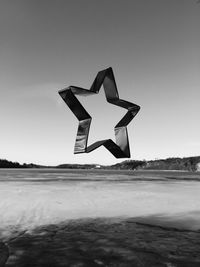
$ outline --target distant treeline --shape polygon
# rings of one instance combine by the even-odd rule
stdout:
[[[176,158],[172,158],[153,160],[149,161],[143,160],[129,160],[123,161],[114,165],[107,166],[92,164],[63,164],[56,166],[49,166],[37,165],[32,163],[28,164],[24,163],[25,164],[20,164],[17,162],[12,162],[5,159],[0,159],[0,168],[47,168],[70,169],[105,169],[138,170],[144,169],[151,170],[175,170],[196,171],[200,171],[200,156],[195,156],[197,157]]]
[[[113,169],[123,169],[132,170],[139,169],[158,170],[177,170],[194,171],[198,171],[200,167],[200,155],[196,157],[176,158],[172,158],[162,159],[147,161],[143,160],[143,161],[132,160],[124,161],[120,163],[110,166]]]
[[[180,170],[195,171],[199,170],[200,158],[200,156],[195,156],[197,157],[176,158],[170,158],[163,160],[162,159],[160,160],[148,161],[145,167],[145,169],[153,169],[164,170],[162,169],[169,170]]]
[[[111,169],[121,169],[126,170],[124,169],[130,170],[134,170],[145,166],[146,165],[146,161],[134,160],[128,160],[124,161],[120,163],[114,164],[116,165],[106,166],[106,168]]]
[[[67,169],[92,169],[96,168],[96,164],[62,164],[57,166],[56,167],[56,168]]]
[[[0,159],[0,168],[23,168],[22,165],[21,165],[17,162],[7,161],[9,160],[4,159]]]
[[[19,164],[21,163],[9,161],[5,159],[0,159],[0,168],[43,168],[43,167],[47,168],[49,166],[45,166],[37,165],[32,163],[28,164],[24,163],[25,164]]]

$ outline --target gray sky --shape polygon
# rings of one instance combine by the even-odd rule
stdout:
[[[33,162],[41,164],[78,163],[98,163],[109,164],[121,161],[115,159],[106,149],[101,148],[89,154],[73,155],[73,148],[78,124],[77,120],[59,96],[57,91],[69,85],[75,85],[89,89],[98,71],[111,66],[113,67],[120,98],[128,100],[141,106],[141,110],[128,127],[132,159],[148,159],[184,156],[200,155],[200,125],[199,121],[200,107],[200,74],[200,5],[194,0],[123,0],[119,1],[109,0],[57,0],[0,0],[0,97],[1,131],[0,145],[1,151],[0,158],[23,162]],[[89,140],[89,144],[95,141],[107,138],[114,138],[113,128],[126,111],[106,102],[102,89],[99,95],[85,98],[79,98],[93,118]]]

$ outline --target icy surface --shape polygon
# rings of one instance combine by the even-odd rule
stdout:
[[[191,229],[200,229],[200,183],[197,176],[188,180],[180,179],[187,174],[178,174],[178,179],[176,179],[177,174],[173,172],[173,178],[165,179],[170,176],[164,172],[158,175],[151,172],[145,174],[141,173],[109,171],[84,171],[54,170],[0,170],[0,228],[2,229],[6,227],[13,226],[25,229],[45,224],[57,223],[66,220],[71,219],[93,217],[130,217],[157,216],[169,222],[175,220],[182,221]]]

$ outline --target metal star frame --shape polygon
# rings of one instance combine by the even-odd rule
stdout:
[[[141,107],[125,100],[120,100],[114,76],[112,68],[111,67],[106,69],[99,72],[98,73],[90,89],[89,90],[74,86],[70,86],[59,91],[59,93],[62,98],[77,118],[79,120],[79,124],[75,144],[74,150],[74,154],[83,153],[88,153],[100,147],[100,146],[104,146],[108,150],[117,158],[130,158],[130,150],[127,130],[127,126],[130,122],[136,115]],[[100,89],[102,85],[103,85],[107,102],[118,106],[124,108],[128,110],[124,116],[117,124],[114,128],[115,133],[116,143],[113,140],[109,139],[98,141],[87,147],[90,126],[92,118],[84,108],[76,97],[75,95],[89,96],[93,94],[98,94]]]

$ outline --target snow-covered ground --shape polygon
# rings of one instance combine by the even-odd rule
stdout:
[[[80,174],[82,180],[77,180],[77,175],[69,172],[65,173],[53,172],[50,171],[46,172],[35,171],[29,172],[21,170],[6,173],[5,169],[4,171],[0,171],[0,226],[1,230],[9,228],[30,229],[36,226],[60,222],[65,220],[92,217],[122,217],[159,216],[165,218],[165,220],[173,221],[173,218],[187,222],[187,227],[191,229],[200,229],[200,182],[196,181],[145,181],[123,180],[123,176],[115,181],[116,175],[110,176],[110,181],[107,181],[107,174],[96,181],[89,180],[85,179],[87,172]],[[92,175],[97,178],[98,173]]]

